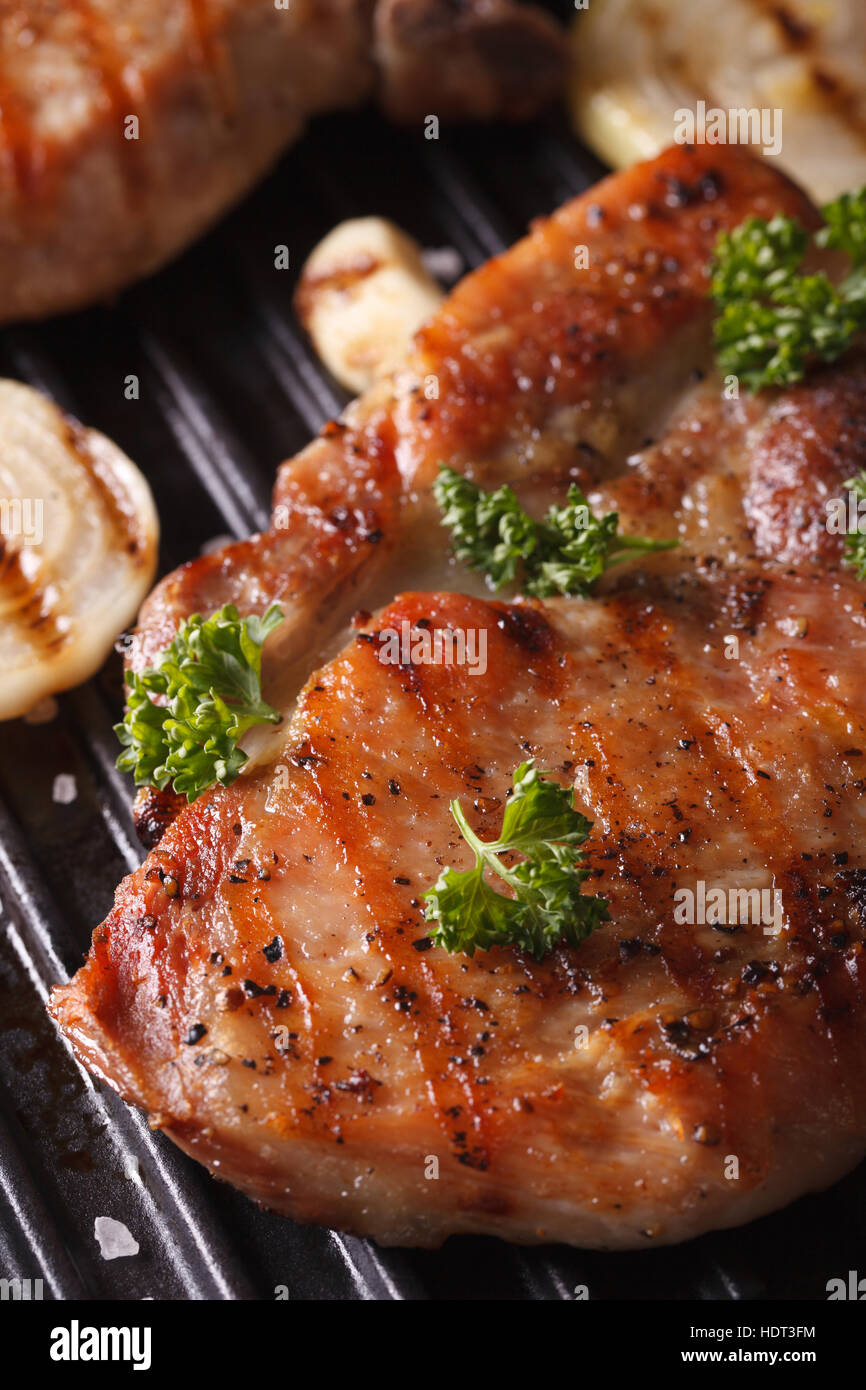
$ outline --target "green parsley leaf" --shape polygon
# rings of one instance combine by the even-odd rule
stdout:
[[[816,241],[820,246],[840,249],[850,257],[854,269],[866,264],[866,187],[855,193],[845,193],[822,209],[822,215],[825,225],[816,235]]]
[[[819,245],[843,250],[851,258],[853,270],[838,287],[824,273],[802,274],[802,265],[810,244],[807,231],[794,219],[778,215],[767,221],[752,216],[730,232],[720,234],[710,268],[710,293],[719,311],[713,327],[718,366],[724,375],[737,375],[752,392],[771,385],[789,385],[802,380],[813,361],[834,362],[866,324],[866,192],[845,195],[823,208],[825,226],[814,237]]]
[[[573,791],[550,780],[530,760],[520,765],[513,774],[513,793],[506,806],[500,838],[491,842],[480,841],[468,824],[458,800],[451,801],[450,809],[463,837],[476,854],[475,868],[462,872],[444,867],[435,885],[425,894],[425,919],[437,923],[430,936],[449,953],[463,952],[471,957],[477,949],[511,945],[540,958],[561,942],[576,946],[609,918],[605,898],[581,894],[580,890],[590,871],[583,866],[584,854],[579,850],[593,824],[574,809]],[[484,876],[490,869],[512,890],[513,897],[497,891]],[[510,868],[499,856],[518,853],[526,857]]]
[[[156,665],[139,674],[127,672],[127,710],[124,720],[114,728],[124,750],[117,759],[119,769],[133,774],[136,785],[150,785],[162,789],[170,785],[190,802],[213,783],[230,784],[237,776],[248,757],[237,745],[250,726],[280,720],[280,712],[262,700],[260,687],[262,648],[267,637],[283,620],[282,610],[274,604],[261,619],[255,616],[240,619],[235,606],[228,604],[208,619],[193,614],[180,628],[173,642],[160,656]]]
[[[654,540],[618,534],[619,516],[615,511],[599,519],[591,511],[579,487],[570,485],[566,506],[551,506],[544,520],[536,523],[523,509],[512,489],[506,485],[488,493],[443,463],[434,485],[434,495],[442,513],[442,523],[450,529],[455,557],[470,568],[483,572],[494,590],[517,582],[524,593],[543,598],[557,594],[586,596],[606,569],[636,554],[666,550],[676,546],[677,540]]]
[[[866,535],[856,531],[846,535],[844,561],[854,568],[859,579],[866,579]],[[866,470],[862,470],[858,475],[847,480],[844,484],[845,488],[852,492],[858,501],[866,501]]]

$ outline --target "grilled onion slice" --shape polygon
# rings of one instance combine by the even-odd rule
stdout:
[[[154,579],[159,523],[150,490],[141,473],[108,438],[73,421],[35,390],[13,381],[0,380],[0,719],[23,715],[43,698],[85,680],[101,666],[118,633],[130,622]]]
[[[773,5],[753,0],[600,0],[592,0],[586,11],[576,17],[573,34],[573,72],[570,105],[577,134],[605,161],[617,168],[653,156],[676,139],[675,111],[705,101],[708,108],[782,111],[781,149],[772,159],[820,202],[866,183],[866,4],[861,0],[792,0]]]

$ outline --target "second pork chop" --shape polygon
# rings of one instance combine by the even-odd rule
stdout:
[[[527,117],[546,103],[563,80],[564,39],[549,15],[505,0],[473,0],[456,8],[423,0],[295,0],[71,0],[0,0],[0,322],[69,310],[107,296],[158,267],[206,228],[265,174],[313,115],[363,102],[381,84],[385,108],[421,127],[432,94],[439,119]],[[429,67],[431,42],[449,48],[448,82]],[[415,73],[426,56],[431,76],[420,91]]]

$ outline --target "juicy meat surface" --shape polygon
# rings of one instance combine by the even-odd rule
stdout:
[[[375,0],[294,0],[284,8],[269,0],[37,0],[0,0],[0,320],[36,317],[89,303],[154,270],[200,233],[263,175],[314,114],[359,103],[376,90],[378,60],[388,106],[406,119],[423,119],[431,88],[416,92],[410,67],[413,34],[382,15],[373,29]],[[529,33],[536,76],[520,114],[534,112],[555,93],[564,75],[564,42],[552,19],[504,0],[472,0],[458,20],[462,31],[482,9],[489,46],[461,82],[448,81],[443,116],[499,115],[511,102],[512,48],[497,51],[497,35]],[[480,110],[476,88],[488,94]],[[408,12],[423,0],[404,0]]]
[[[801,192],[763,163],[735,147],[676,148],[589,191],[463,282],[419,336],[403,370],[354,405],[278,476],[272,531],[194,561],[163,581],[143,609],[132,661],[145,665],[187,613],[235,601],[244,612],[280,600],[288,616],[265,655],[265,694],[285,709],[284,725],[250,741],[250,771],[177,813],[143,866],[123,882],[82,970],[52,996],[51,1011],[82,1060],[211,1170],[277,1210],[400,1243],[436,1244],[455,1231],[619,1249],[678,1240],[755,1217],[842,1175],[866,1150],[866,1031],[863,1024],[865,865],[862,847],[866,593],[818,515],[862,462],[866,445],[866,357],[857,352],[796,388],[729,400],[711,369],[705,267],[718,232],[751,214],[816,216]],[[482,837],[496,836],[513,768],[529,755],[574,790],[591,821],[589,890],[606,894],[612,919],[578,948],[559,948],[539,962],[507,948],[451,957],[430,942],[419,901],[444,864],[469,867],[447,803],[456,796]],[[681,547],[612,570],[589,600],[495,601],[451,559],[429,488],[441,459],[491,487],[507,479],[539,511],[578,480],[596,508],[618,507],[624,531],[680,538]],[[486,632],[487,667],[387,663],[377,634],[406,624]],[[684,922],[676,893],[766,890],[775,920]],[[589,268],[575,268],[575,247],[587,245]]]

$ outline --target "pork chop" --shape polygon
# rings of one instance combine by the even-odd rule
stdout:
[[[282,726],[259,737],[248,772],[177,813],[144,865],[125,880],[80,972],[52,995],[51,1011],[82,1061],[214,1172],[276,1210],[398,1243],[436,1245],[454,1231],[637,1249],[744,1222],[836,1179],[866,1151],[866,1031],[862,1022],[866,864],[862,848],[866,594],[823,522],[823,506],[862,463],[866,446],[866,357],[858,351],[795,388],[728,400],[711,368],[705,270],[717,233],[751,214],[816,217],[804,195],[767,165],[735,147],[676,148],[573,201],[459,286],[419,337],[404,369],[358,402],[278,476],[272,531],[193,562],[162,582],[144,608],[131,661],[145,665],[187,615],[233,601],[249,612],[279,600],[288,615],[265,654],[265,696],[286,712]],[[529,756],[574,791],[591,821],[589,890],[607,896],[611,920],[579,947],[560,947],[540,961],[508,948],[451,956],[432,943],[420,901],[443,865],[470,866],[447,805],[455,796],[482,837],[496,836],[513,769]],[[579,481],[596,507],[619,507],[623,530],[681,539],[681,548],[633,561],[604,577],[591,599],[495,600],[450,559],[429,490],[440,459],[491,486],[509,480],[536,511]],[[381,633],[449,628],[486,633],[487,669],[384,661]],[[772,914],[683,912],[682,889],[698,904],[711,892],[772,902]]]
[[[0,0],[0,320],[37,317],[87,304],[154,270],[200,233],[261,177],[316,113],[362,102],[381,86],[385,105],[405,119],[422,121],[436,83],[419,91],[411,73],[417,39],[411,23],[413,7],[429,12],[428,0],[404,0],[400,16],[374,15],[374,0],[206,0],[113,0]],[[564,41],[551,17],[508,0],[472,0],[449,18],[440,16],[438,38],[446,41],[449,29],[470,52],[432,110],[443,117],[514,115],[513,49],[522,46],[530,68],[517,115],[534,113],[560,88],[565,69]],[[487,46],[473,39],[481,29]]]

